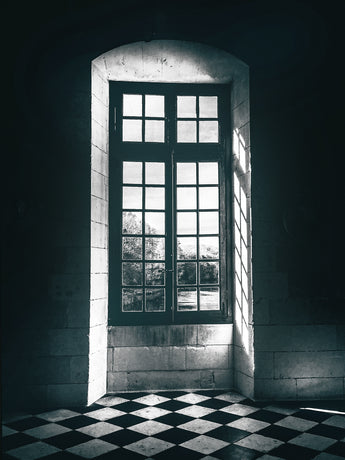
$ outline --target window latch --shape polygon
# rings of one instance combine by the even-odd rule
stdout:
[[[168,272],[174,272],[174,269],[166,269],[163,271]]]

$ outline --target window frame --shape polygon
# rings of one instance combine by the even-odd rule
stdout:
[[[109,325],[169,324],[226,323],[232,322],[233,271],[232,266],[232,202],[231,145],[230,102],[231,86],[226,84],[165,83],[124,82],[110,82],[109,119]],[[162,152],[164,152],[164,161],[171,156],[171,161],[167,161],[165,170],[166,216],[166,228],[165,232],[166,252],[171,254],[171,264],[165,269],[172,272],[173,276],[166,276],[166,312],[122,312],[121,303],[121,262],[113,264],[112,260],[121,260],[122,231],[121,224],[122,201],[120,200],[122,183],[122,161],[162,161]],[[220,309],[204,311],[178,311],[174,300],[177,287],[176,280],[177,275],[174,271],[177,255],[173,247],[177,235],[174,228],[176,215],[176,172],[174,166],[178,162],[219,161],[219,210],[221,223],[219,227],[220,253]],[[122,93],[133,94],[165,94],[165,142],[144,142],[144,136],[140,142],[122,142]],[[177,95],[211,95],[219,95],[218,116],[220,137],[218,143],[177,143],[177,114],[176,105]],[[169,309],[168,292],[171,292],[172,310]],[[166,238],[168,225],[171,230],[172,239]],[[173,203],[170,214],[168,203]],[[172,181],[171,186],[166,187],[167,181]],[[141,120],[145,119],[144,106]]]

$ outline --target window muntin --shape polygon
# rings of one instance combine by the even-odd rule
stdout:
[[[111,181],[110,190],[118,185],[118,192],[115,199],[118,206],[110,205],[110,252],[116,255],[114,263],[109,259],[110,283],[109,287],[110,319],[114,324],[184,322],[221,322],[227,319],[228,277],[226,263],[227,232],[225,228],[227,224],[224,193],[225,189],[225,138],[220,136],[224,110],[225,88],[219,91],[219,85],[123,84],[116,83],[110,87],[123,86],[124,90],[111,91],[111,100],[115,101],[115,108],[110,110],[110,126],[114,126],[115,135],[111,130],[110,143],[110,165],[115,165],[115,180]],[[217,124],[217,142],[199,143],[178,142],[177,121],[194,121],[197,125],[197,139],[200,135],[200,122],[214,120]],[[164,143],[145,142],[144,124],[148,115],[163,115],[162,107],[151,113],[147,108],[148,96],[161,96],[164,101]],[[123,122],[128,119],[142,120],[142,142],[123,142]],[[178,97],[183,95],[194,100],[195,110],[188,113],[191,118],[178,119]],[[118,239],[113,227],[120,215],[122,244],[119,251],[113,249]],[[136,108],[124,108],[124,95],[137,95]],[[132,280],[129,275],[132,268],[134,274]],[[125,200],[126,208],[121,208]],[[112,314],[113,308],[119,312]],[[179,114],[189,115],[186,111]],[[127,274],[123,279],[123,271]]]

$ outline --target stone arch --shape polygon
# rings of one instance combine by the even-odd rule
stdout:
[[[233,299],[234,307],[234,348],[233,387],[248,396],[253,396],[253,351],[251,273],[250,168],[249,101],[249,73],[247,65],[227,52],[199,43],[170,40],[155,40],[148,42],[138,42],[121,46],[103,54],[92,61],[91,72],[92,84],[91,107],[91,241],[90,284],[89,376],[88,381],[88,405],[107,392],[107,319],[108,297],[108,188],[109,168],[108,164],[109,144],[108,119],[109,103],[109,81],[120,81],[170,83],[231,83],[231,130],[233,134],[233,158],[234,206],[238,200],[241,217],[245,215],[244,222],[236,222],[247,249],[245,256],[240,252],[240,265],[246,267],[246,276],[236,283],[236,294]]]

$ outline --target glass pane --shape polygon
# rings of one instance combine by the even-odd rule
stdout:
[[[218,121],[200,121],[199,124],[199,142],[202,143],[217,143],[218,141]]]
[[[143,268],[142,263],[130,263],[124,262],[122,265],[122,284],[127,285],[142,285],[142,274]]]
[[[196,284],[196,262],[185,262],[181,263],[177,263],[177,273],[178,283],[179,285],[190,284]]]
[[[122,292],[122,311],[127,312],[139,312],[143,310],[143,294],[141,289],[123,289]]]
[[[142,259],[142,238],[140,237],[123,237],[122,240],[123,243],[122,248],[122,258],[125,259]]]
[[[203,288],[201,289],[200,290],[200,310],[219,310],[219,288]]]
[[[218,209],[219,205],[218,196],[218,187],[200,187],[199,190],[199,209]]]
[[[196,188],[192,187],[178,187],[177,190],[177,209],[196,209]]]
[[[180,259],[195,259],[197,255],[196,252],[196,241],[197,241],[196,237],[181,237],[177,238],[177,258]]]
[[[146,284],[149,285],[164,285],[165,283],[165,264],[163,263],[146,263],[145,266]]]
[[[200,234],[218,234],[219,230],[219,221],[218,212],[200,212],[199,215],[199,230]]]
[[[123,119],[123,141],[141,142],[142,140],[142,120]]]
[[[161,311],[165,311],[165,290],[163,289],[147,289],[145,290],[146,296],[146,311],[151,312]]]
[[[214,162],[202,162],[204,163],[199,163],[199,184],[218,184],[218,163]]]
[[[146,212],[145,215],[145,233],[148,234],[156,234],[161,235],[165,234],[165,213],[163,212]]]
[[[217,118],[218,116],[218,110],[217,103],[218,97],[216,96],[200,96],[199,99],[199,117],[202,118]]]
[[[140,162],[123,162],[123,183],[126,184],[130,183],[131,184],[141,184],[142,182],[142,163]]]
[[[145,208],[148,209],[165,209],[165,189],[160,187],[146,187],[145,192]]]
[[[146,162],[145,165],[145,183],[148,184],[165,184],[165,163],[157,162]]]
[[[165,258],[165,238],[146,238],[145,241],[145,258],[149,260],[164,260]]]
[[[190,311],[197,310],[197,289],[195,288],[180,288],[178,289],[177,290],[177,300],[178,310],[181,311]]]
[[[217,237],[200,237],[199,240],[199,258],[202,259],[212,259],[219,258],[219,238]]]
[[[165,114],[164,109],[164,96],[158,95],[145,95],[145,116],[148,117],[164,117]]]
[[[219,276],[219,263],[217,262],[201,262],[199,266],[200,270],[200,284],[218,284]]]
[[[196,212],[178,212],[177,215],[177,234],[196,234]]]
[[[141,209],[142,207],[142,187],[123,187],[123,209]]]
[[[196,163],[178,163],[176,164],[177,170],[177,183],[178,185],[187,184],[196,184]]]
[[[161,143],[165,141],[164,136],[164,126],[165,122],[160,120],[146,120],[145,123],[145,142],[161,142]]]
[[[123,233],[134,234],[142,234],[142,213],[140,212],[123,212],[122,231]]]
[[[142,95],[124,94],[123,97],[123,116],[142,116]]]
[[[196,96],[177,96],[177,117],[180,118],[196,118]]]
[[[194,143],[196,143],[196,122],[194,121],[178,121],[177,124],[177,142]]]

